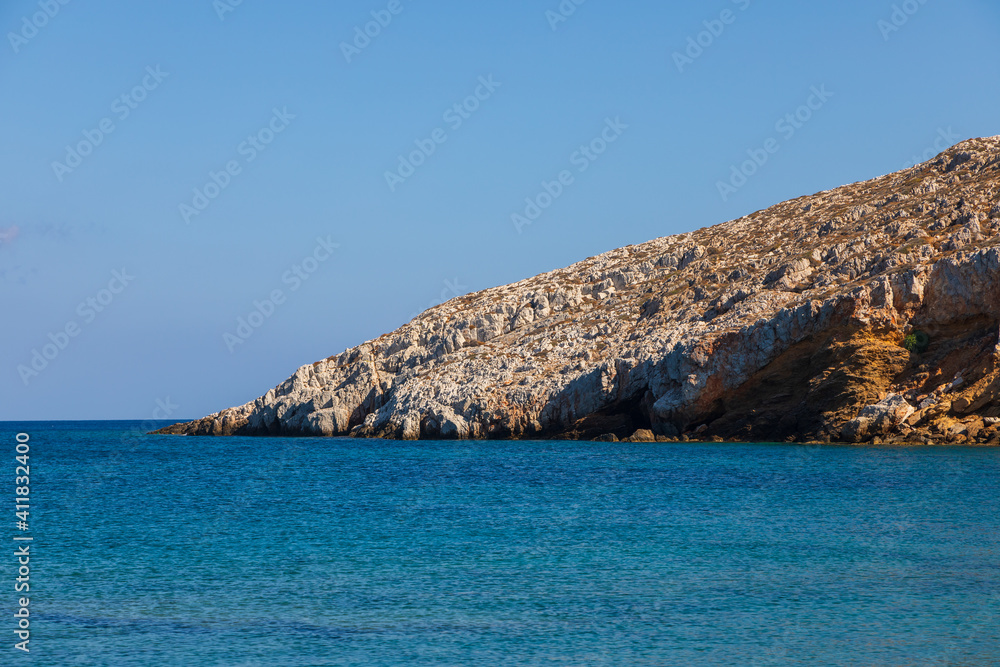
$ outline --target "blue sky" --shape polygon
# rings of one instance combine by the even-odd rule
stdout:
[[[258,397],[299,367],[387,332],[444,298],[529,277],[617,247],[722,222],[784,200],[898,170],[922,155],[970,137],[999,134],[1000,5],[986,0],[764,2],[757,0],[694,2],[519,1],[438,5],[414,0],[272,3],[255,0],[184,0],[177,2],[15,0],[0,5],[0,120],[0,296],[4,318],[0,419],[193,418]]]

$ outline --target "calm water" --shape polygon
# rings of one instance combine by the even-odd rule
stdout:
[[[13,496],[14,432],[32,435],[32,654],[13,650],[13,557],[0,559],[0,605],[0,665],[73,665],[1000,665],[1000,450],[963,448],[901,449],[704,444],[488,443],[396,443],[339,439],[201,439],[139,436],[134,422],[0,424],[0,446],[9,452],[3,499]],[[13,553],[13,515],[3,551]]]

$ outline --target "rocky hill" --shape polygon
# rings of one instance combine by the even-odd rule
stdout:
[[[1000,444],[1000,330],[1000,137],[964,141],[928,163],[897,173],[786,202],[731,222],[616,250],[531,279],[457,298],[430,310],[393,332],[298,370],[287,380],[255,401],[161,432],[196,435],[344,435],[400,439],[525,438],[972,443]]]

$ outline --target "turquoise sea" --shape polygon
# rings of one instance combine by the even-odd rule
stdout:
[[[138,422],[0,423],[8,524],[0,569],[0,665],[75,665],[997,665],[1000,656],[1000,450],[968,448],[883,448],[744,444],[621,444],[574,442],[392,442],[343,439],[190,438],[143,435]],[[17,566],[13,536],[31,535],[31,654],[14,650]],[[15,433],[30,434],[31,496],[30,531],[14,527]]]

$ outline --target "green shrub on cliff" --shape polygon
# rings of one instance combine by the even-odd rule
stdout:
[[[929,335],[921,331],[916,331],[909,334],[904,338],[902,345],[904,348],[911,352],[919,354],[925,352],[930,343]]]

